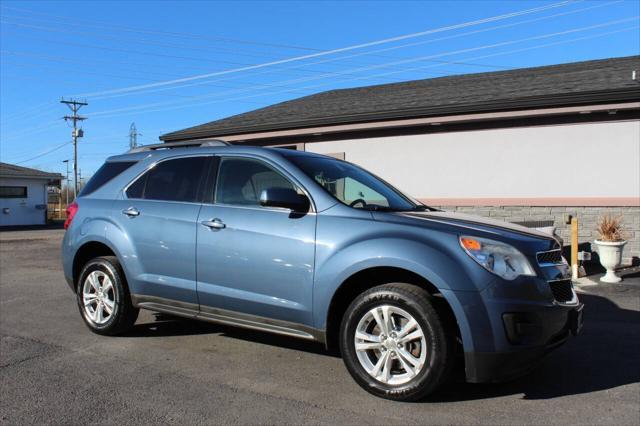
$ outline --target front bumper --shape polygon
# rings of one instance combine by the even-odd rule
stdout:
[[[465,353],[465,365],[467,381],[474,383],[501,382],[509,380],[525,374],[535,367],[547,354],[567,341],[571,335],[578,335],[582,328],[582,323],[583,304],[578,303],[574,306],[555,306],[553,310],[544,310],[547,312],[507,313],[503,314],[504,331],[508,341],[512,346],[510,350],[491,352],[471,352]]]

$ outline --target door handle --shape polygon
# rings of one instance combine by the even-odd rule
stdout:
[[[140,215],[140,212],[134,207],[130,207],[122,211],[122,215],[123,214],[130,217],[135,217]]]
[[[215,219],[207,220],[201,222],[201,224],[211,229],[223,229],[227,226],[220,219],[216,218]]]

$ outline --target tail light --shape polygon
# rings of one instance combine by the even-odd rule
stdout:
[[[66,215],[67,217],[64,223],[64,229],[68,229],[71,223],[79,208],[78,204],[75,201],[66,208]]]

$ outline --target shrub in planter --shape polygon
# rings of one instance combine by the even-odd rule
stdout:
[[[626,242],[623,236],[623,227],[621,218],[605,215],[599,221],[596,229],[600,237],[594,242],[598,249],[600,262],[607,272],[599,281],[610,283],[616,283],[622,280],[615,273],[615,269],[620,266],[622,259],[622,252]]]

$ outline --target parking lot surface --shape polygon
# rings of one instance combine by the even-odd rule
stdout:
[[[452,384],[426,401],[415,403],[398,403],[375,398],[359,388],[347,373],[340,358],[326,353],[322,346],[290,338],[142,312],[133,331],[122,337],[101,337],[90,332],[81,321],[75,299],[64,280],[60,264],[61,229],[0,232],[0,424],[37,423],[176,423],[180,424],[217,423],[442,424],[596,424],[640,424],[640,285],[626,284],[589,287],[580,299],[586,304],[584,333],[550,355],[532,374],[507,384],[491,385]]]

